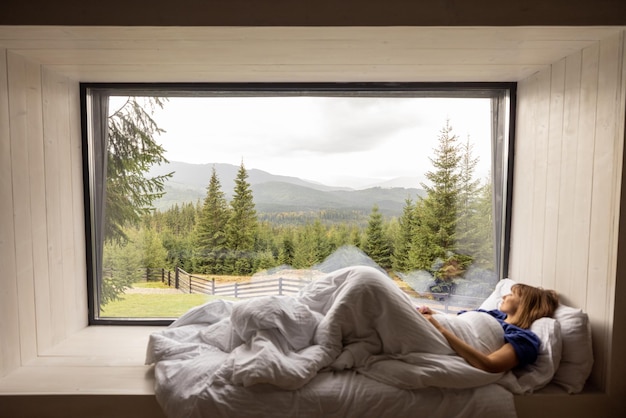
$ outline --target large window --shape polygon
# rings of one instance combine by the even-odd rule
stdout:
[[[82,85],[85,183],[91,323],[167,323],[185,311],[212,298],[243,298],[266,294],[293,294],[320,274],[351,264],[374,264],[387,272],[417,303],[424,298],[446,310],[476,307],[492,290],[507,264],[510,131],[514,84],[394,84],[354,84]]]

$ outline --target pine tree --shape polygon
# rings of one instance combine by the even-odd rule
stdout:
[[[456,250],[457,205],[458,201],[460,176],[458,170],[461,156],[457,141],[457,136],[452,133],[452,128],[447,120],[440,133],[438,145],[434,152],[434,158],[430,158],[434,170],[425,173],[426,178],[430,180],[430,184],[422,183],[422,187],[427,191],[427,197],[422,202],[421,215],[417,234],[413,249],[413,258],[419,263],[418,268],[423,269],[432,269],[435,260],[446,260],[448,256]]]
[[[211,177],[207,188],[207,192],[196,229],[194,259],[194,270],[199,272],[208,273],[219,273],[223,271],[223,260],[227,246],[226,228],[229,217],[229,212],[228,203],[222,190],[221,185],[214,166]]]
[[[394,270],[401,272],[410,272],[414,267],[410,261],[409,255],[414,235],[416,234],[416,228],[415,209],[411,198],[406,198],[403,212],[399,220],[399,232],[395,242],[394,251],[392,257],[392,263]]]
[[[291,232],[283,234],[282,244],[279,251],[278,264],[292,266],[293,264],[294,255],[295,251],[294,244]]]
[[[458,253],[472,257],[481,243],[481,232],[479,229],[479,215],[478,200],[480,188],[480,180],[474,179],[474,172],[479,159],[472,156],[473,146],[468,137],[466,143],[460,146],[461,156],[461,160],[459,166],[459,185],[457,227],[456,231],[457,243],[456,249]]]
[[[314,227],[310,224],[306,224],[303,228],[299,228],[296,241],[293,258],[293,267],[298,269],[309,268],[320,261],[317,249],[317,245],[314,233]]]
[[[101,308],[109,302],[119,299],[126,289],[130,288],[132,284],[141,280],[142,266],[142,254],[137,243],[139,236],[139,232],[135,228],[124,230],[125,240],[116,240],[105,242],[103,253],[103,274],[101,286],[100,303]]]
[[[479,191],[479,196],[476,203],[477,211],[477,246],[474,253],[474,261],[477,266],[483,268],[493,271],[495,270],[494,249],[494,235],[492,183],[489,176],[484,186]]]
[[[142,252],[141,250],[142,258],[142,267],[156,269],[165,268],[166,266],[167,251],[162,242],[158,234],[152,228],[142,228],[141,230]]]
[[[231,203],[231,207],[230,216],[227,225],[227,246],[231,254],[232,273],[243,274],[251,273],[254,262],[253,252],[257,231],[257,223],[258,223],[253,196],[250,185],[246,180],[248,176],[247,172],[242,161],[235,180],[235,186],[234,193]]]
[[[106,205],[103,234],[106,241],[127,239],[124,226],[137,225],[143,216],[151,210],[153,201],[163,195],[164,182],[171,174],[152,177],[144,176],[153,165],[167,162],[164,156],[165,149],[156,142],[156,136],[163,131],[151,117],[156,107],[163,107],[163,99],[156,97],[146,98],[143,105],[134,97],[129,97],[124,105],[111,114],[108,119],[108,142],[106,182]]]
[[[383,219],[378,206],[374,205],[371,211],[367,229],[366,230],[366,238],[364,251],[374,261],[383,268],[391,268],[391,252],[389,243],[383,231]]]

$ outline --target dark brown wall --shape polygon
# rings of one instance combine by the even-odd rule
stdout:
[[[140,26],[354,26],[504,26],[530,25],[626,25],[626,0],[130,0],[1,0],[0,5],[0,25],[105,25]]]

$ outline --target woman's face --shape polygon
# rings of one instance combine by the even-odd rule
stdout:
[[[519,295],[514,291],[509,294],[503,296],[502,301],[500,307],[500,311],[501,311],[510,315],[514,314],[517,310],[519,306],[520,300]]]

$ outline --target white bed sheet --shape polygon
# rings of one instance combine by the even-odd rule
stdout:
[[[388,277],[368,266],[338,270],[306,287],[296,298],[262,298],[238,303],[214,302],[189,312],[166,329],[151,336],[146,363],[155,363],[156,397],[169,417],[258,416],[416,416],[423,415],[449,417],[515,417],[513,395],[501,385],[514,389],[513,374],[490,374],[472,367],[454,353],[440,333],[417,312],[411,302]],[[491,337],[477,342],[485,349],[496,340],[501,329],[482,318],[475,324],[450,322],[450,326],[465,328],[471,335],[472,327],[491,328]]]

